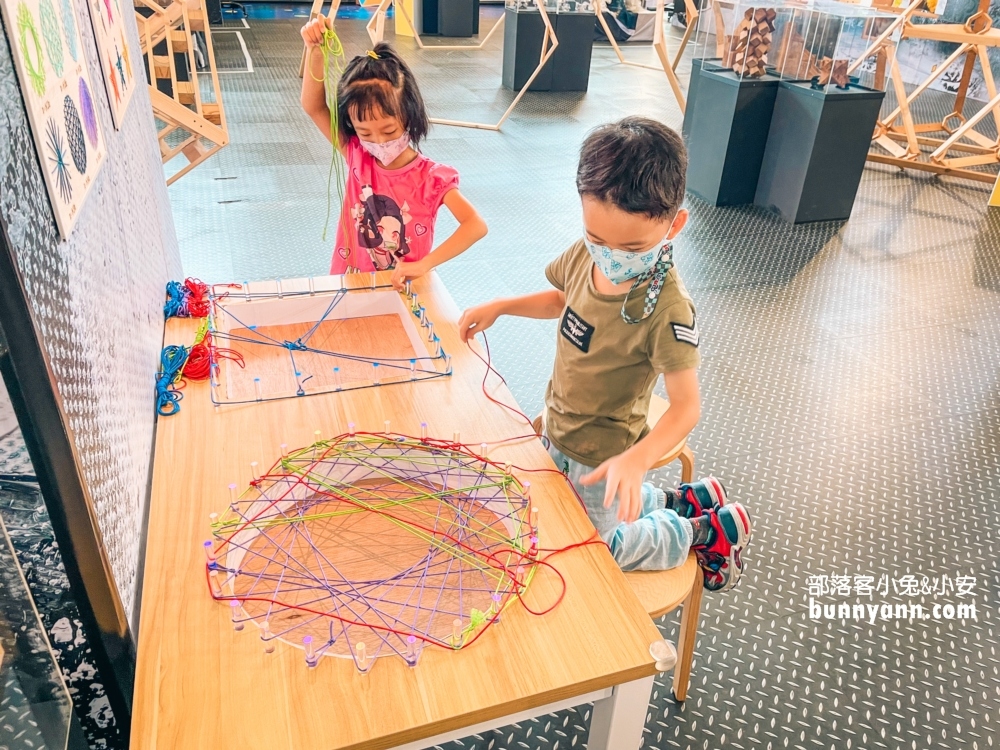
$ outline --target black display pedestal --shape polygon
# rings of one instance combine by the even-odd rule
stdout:
[[[205,0],[205,11],[210,25],[222,25],[223,19],[221,4],[222,0]]]
[[[718,206],[732,206],[753,203],[757,188],[757,182],[770,128],[772,112],[780,79],[769,74],[759,78],[739,78],[734,72],[704,61],[700,67],[693,69],[691,89],[695,94],[689,96],[682,130],[686,137],[689,160],[686,188],[711,204]]]
[[[815,90],[806,82],[782,82],[778,91],[755,199],[757,205],[776,211],[786,220],[793,223],[846,219],[850,216],[864,167],[884,93],[852,84],[848,89]]]
[[[559,44],[552,57],[529,88],[532,91],[587,91],[593,46],[593,31],[594,17],[592,13],[548,14]],[[518,91],[524,86],[538,64],[544,32],[544,24],[539,12],[505,9],[505,18],[502,83],[505,87]]]
[[[688,89],[686,103],[686,110],[689,111],[696,107],[698,84],[700,80],[701,70],[712,71],[724,70],[721,65],[721,60],[718,58],[696,58],[691,61],[692,69]],[[683,121],[682,128],[682,135],[685,141],[688,141],[689,124],[692,118],[686,115]]]
[[[477,35],[479,31],[479,12],[480,0],[422,0],[422,35],[437,35],[451,37],[468,37]]]

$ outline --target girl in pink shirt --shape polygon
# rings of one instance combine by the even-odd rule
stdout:
[[[463,252],[488,232],[484,220],[458,190],[458,173],[451,167],[436,163],[415,149],[430,129],[428,116],[411,70],[389,45],[382,42],[366,55],[356,56],[346,67],[337,87],[339,146],[346,162],[346,187],[330,271],[337,273],[394,269],[392,282],[398,288]],[[322,80],[323,56],[316,51],[330,20],[322,14],[301,29],[310,55],[301,93],[302,106],[326,137],[332,141],[330,115]],[[434,228],[439,207],[444,203],[460,224],[453,234],[434,248]]]

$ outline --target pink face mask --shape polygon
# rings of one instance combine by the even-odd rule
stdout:
[[[359,139],[361,146],[370,154],[377,159],[384,165],[388,165],[395,161],[410,145],[410,137],[407,132],[395,139],[381,143],[372,142]]]

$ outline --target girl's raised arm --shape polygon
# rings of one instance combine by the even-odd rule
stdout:
[[[332,28],[331,20],[326,16],[321,14],[304,25],[300,32],[306,46],[307,55],[301,90],[300,101],[304,110],[310,117],[324,136],[332,143],[335,135],[331,132],[331,114],[327,103],[324,82],[324,58],[320,49],[325,31]]]

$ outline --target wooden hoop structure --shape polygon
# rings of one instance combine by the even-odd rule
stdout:
[[[976,125],[991,116],[1000,132],[1000,99],[989,62],[988,49],[1000,46],[1000,29],[994,29],[988,11],[990,0],[980,0],[978,10],[963,24],[913,24],[911,19],[920,12],[924,0],[914,0],[849,69],[852,73],[866,57],[877,55],[876,85],[883,88],[886,64],[898,103],[897,107],[877,123],[872,142],[888,153],[869,152],[868,161],[968,179],[993,184],[997,179],[996,173],[976,171],[970,167],[1000,164],[1000,137],[992,139],[975,130]],[[896,57],[896,49],[900,41],[907,38],[956,43],[959,47],[908,95]],[[913,103],[946,71],[963,58],[963,66],[952,112],[940,121],[916,122],[913,113]],[[967,119],[963,114],[973,71],[978,60],[989,100]]]
[[[659,66],[636,62],[626,59],[604,16],[605,0],[599,0],[595,5],[595,13],[609,42],[621,64],[653,70],[662,70],[666,76],[682,113],[686,107],[686,99],[676,74],[676,70],[694,30],[699,13],[692,0],[684,0],[687,17],[687,26],[678,50],[671,63],[667,52],[663,30],[665,7],[664,0],[657,0],[655,14],[653,47],[660,61]]]
[[[415,24],[404,3],[397,3],[393,0],[381,0],[375,13],[366,26],[373,45],[383,41],[384,33],[384,26],[389,6],[395,4],[396,9],[401,13],[413,32],[413,36],[419,49],[433,51],[479,50],[484,48],[497,30],[503,26],[505,15],[501,16],[500,20],[494,24],[480,42],[475,44],[454,45],[456,44],[428,45],[423,42]]]
[[[154,117],[165,124],[157,133],[162,162],[166,164],[181,154],[189,162],[165,181],[169,185],[227,145],[229,138],[210,30],[202,0],[133,0],[141,48],[147,70],[150,96]],[[204,35],[207,61],[214,94],[214,102],[203,102],[198,77],[193,36],[196,31]],[[188,70],[178,73],[177,58],[183,56]]]
[[[558,40],[544,6],[544,0],[535,0],[545,26],[540,55],[540,62],[530,77],[500,118],[495,124],[434,118],[429,118],[431,123],[449,126],[498,131],[551,57],[558,45]],[[396,6],[412,29],[415,40],[419,49],[429,51],[477,50],[484,48],[496,31],[503,26],[504,16],[495,24],[478,44],[466,45],[428,45],[424,44],[405,6],[401,3]],[[385,25],[388,9],[396,0],[380,0],[378,7],[366,26],[373,47],[384,39]],[[318,17],[322,12],[323,0],[314,0],[310,19]],[[335,17],[341,0],[334,0],[327,15],[332,21]],[[300,63],[299,76],[304,75],[306,56],[305,49]]]
[[[545,7],[544,0],[535,0],[545,27],[541,48],[539,64],[497,122],[494,124],[436,118],[429,118],[431,123],[449,126],[498,131],[528,90],[558,46],[558,41]],[[413,29],[418,46],[422,50],[445,50],[481,49],[493,34],[503,23],[503,18],[493,26],[481,43],[477,45],[424,45],[417,33],[411,18],[402,3],[395,5]],[[385,19],[389,7],[396,0],[380,0],[377,10],[366,26],[373,45],[383,40]]]
[[[483,49],[497,31],[503,27],[505,16],[501,16],[500,20],[489,30],[479,43],[464,45],[448,45],[425,44],[403,3],[397,6],[412,29],[414,38],[419,49],[433,51],[478,50]],[[366,26],[373,45],[383,40],[386,16],[389,6],[395,0],[381,0],[372,18]],[[310,14],[310,20],[319,16],[322,12],[323,0],[314,0]],[[333,0],[327,16],[333,22],[342,0]],[[304,49],[299,70],[300,79],[304,74],[306,53]]]

